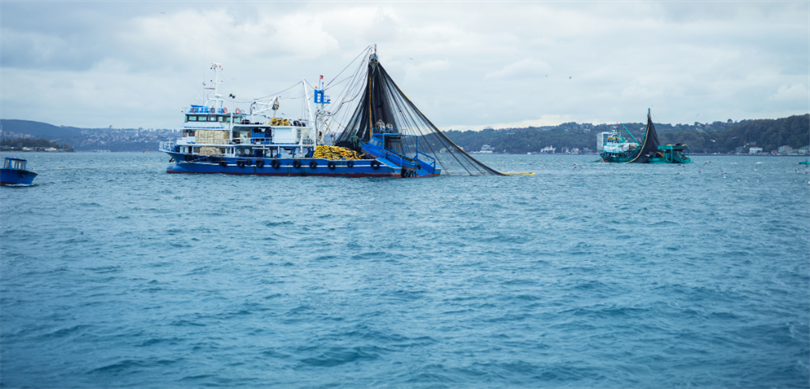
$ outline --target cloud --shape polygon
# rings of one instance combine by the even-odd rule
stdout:
[[[808,103],[808,100],[810,100],[810,94],[806,86],[802,83],[798,83],[793,85],[789,87],[785,85],[780,86],[776,93],[768,97],[769,100],[780,101],[798,101],[804,103]]]
[[[354,3],[329,2],[305,3],[223,2],[218,3],[98,2],[4,2],[0,16],[0,63],[2,118],[30,119],[65,125],[174,128],[179,122],[178,110],[200,96],[201,81],[210,61],[223,64],[223,89],[244,99],[269,95],[307,78],[312,82],[321,74],[333,78],[368,45],[377,43],[380,61],[411,100],[437,125],[476,128],[524,123],[544,124],[554,120],[598,122],[640,121],[650,106],[657,118],[690,124],[698,114],[702,121],[776,117],[807,112],[808,3],[728,3],[718,4],[638,3]],[[340,95],[337,89],[331,91],[333,99]]]
[[[527,58],[520,61],[507,65],[499,70],[487,73],[484,77],[485,80],[505,80],[522,79],[538,77],[543,77],[552,71],[552,67],[543,61],[532,58]]]
[[[408,64],[404,66],[406,70],[406,76],[405,81],[414,83],[419,82],[423,82],[422,75],[430,73],[434,74],[443,72],[452,68],[451,63],[446,59],[442,60],[436,60],[420,62],[414,65]]]

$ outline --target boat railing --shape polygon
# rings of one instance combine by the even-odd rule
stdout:
[[[432,161],[431,165],[434,170],[435,170],[436,166],[436,159],[433,157],[427,154],[420,151],[417,151],[417,156],[420,154],[425,156],[431,159]]]
[[[159,143],[159,150],[164,151],[173,151],[173,150],[176,145],[176,140],[170,140],[168,141],[164,141]]]

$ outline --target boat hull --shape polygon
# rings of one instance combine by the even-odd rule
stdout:
[[[182,154],[169,153],[176,162],[167,167],[167,173],[178,174],[220,174],[243,175],[276,176],[324,176],[347,177],[403,177],[403,170],[399,167],[392,167],[375,160],[332,160],[316,158],[283,159],[231,158],[215,158],[214,162],[209,161],[207,157],[189,161],[185,161],[186,156]],[[257,161],[262,161],[261,166],[257,167]]]
[[[601,159],[602,157],[602,162],[609,163],[625,163],[629,162],[633,160],[633,157],[628,157],[613,155],[600,155]]]
[[[37,175],[37,173],[25,170],[9,169],[0,169],[0,185],[31,185],[33,180]]]

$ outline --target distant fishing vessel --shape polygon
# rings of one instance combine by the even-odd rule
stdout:
[[[666,145],[660,145],[657,133],[652,122],[650,110],[648,108],[648,120],[644,135],[641,142],[637,141],[631,132],[621,124],[631,139],[624,138],[618,131],[604,132],[597,135],[597,148],[601,149],[599,154],[603,162],[612,163],[647,163],[660,164],[677,163],[682,164],[691,163],[688,146],[684,144]]]
[[[18,158],[6,157],[3,168],[0,171],[0,185],[31,185],[33,180],[37,175],[37,173],[26,170],[27,164],[27,160]]]
[[[167,169],[167,173],[217,173],[243,175],[286,176],[413,177],[428,177],[441,175],[445,171],[450,173],[476,175],[488,174],[503,175],[472,158],[439,130],[408,100],[379,63],[375,48],[369,47],[363,52],[368,54],[343,94],[343,98],[332,111],[325,107],[332,102],[324,93],[329,85],[324,85],[322,75],[317,87],[312,87],[304,79],[301,83],[303,94],[294,98],[303,103],[300,117],[288,117],[279,113],[281,96],[275,96],[268,102],[253,100],[247,112],[237,108],[230,112],[224,105],[225,99],[218,92],[220,64],[212,64],[214,87],[207,88],[202,105],[192,105],[185,113],[185,121],[180,140],[161,143],[160,150],[170,155],[172,164]],[[356,107],[347,124],[338,124],[336,118],[343,106]],[[325,136],[331,126],[342,129],[334,145],[326,144]]]

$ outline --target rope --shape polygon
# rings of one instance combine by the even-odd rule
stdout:
[[[371,45],[369,45],[356,57],[342,70],[328,83],[324,86],[325,91],[335,80],[359,58],[363,56],[365,54],[371,49]]]
[[[63,170],[82,169],[90,169],[107,168],[124,167],[147,166],[160,165],[164,165],[168,162],[164,162],[162,163],[145,164],[133,165],[114,165],[90,167],[77,167],[63,168],[41,169],[36,169],[39,171]]]
[[[302,83],[302,81],[300,81],[290,87],[279,92],[262,97],[254,99],[255,100],[261,100],[267,98],[276,96],[289,90],[292,89]]]

